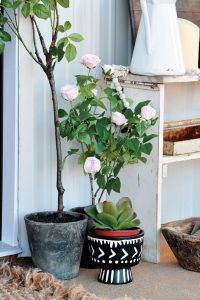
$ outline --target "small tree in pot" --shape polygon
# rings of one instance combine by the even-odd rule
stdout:
[[[76,48],[73,42],[80,42],[84,39],[79,33],[68,33],[72,26],[68,20],[64,24],[60,24],[59,13],[59,8],[69,8],[69,0],[18,0],[14,1],[8,0],[2,0],[0,4],[1,11],[0,16],[0,53],[4,53],[5,43],[11,41],[11,35],[2,27],[6,24],[19,40],[35,63],[39,65],[47,78],[51,92],[54,118],[55,138],[56,150],[57,172],[57,181],[56,183],[58,195],[58,205],[57,212],[49,212],[32,214],[25,217],[30,247],[34,264],[45,271],[51,272],[58,277],[64,279],[72,278],[78,274],[83,240],[87,221],[85,216],[73,213],[64,213],[63,196],[65,190],[62,183],[62,154],[60,132],[60,123],[58,115],[58,102],[54,75],[55,65],[65,57],[68,62],[72,61],[76,56]],[[34,53],[26,43],[20,31],[19,20],[19,13],[31,24],[34,49]],[[49,29],[51,32],[51,39],[48,46],[37,19],[46,20],[49,24]],[[59,37],[60,32],[64,37]],[[42,53],[38,50],[42,48]]]

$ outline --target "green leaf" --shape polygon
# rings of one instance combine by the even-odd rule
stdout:
[[[50,17],[50,13],[48,9],[42,4],[38,3],[40,4],[36,3],[33,7],[33,11],[34,15],[41,19],[48,19]]]
[[[2,4],[3,7],[8,8],[12,8],[13,6],[13,4],[8,0],[2,0],[1,4]]]
[[[118,224],[122,222],[129,221],[133,219],[134,217],[134,212],[132,208],[129,208],[125,210],[119,215],[118,220]]]
[[[77,153],[79,150],[80,149],[76,149],[70,148],[72,149],[68,150],[68,155],[70,156]]]
[[[105,183],[106,185],[105,181],[105,177],[99,173],[98,175],[97,173],[97,183],[100,188],[103,189],[105,188]]]
[[[116,177],[119,173],[121,169],[123,166],[124,162],[121,162],[117,163],[117,164],[114,169],[113,172],[114,176]]]
[[[67,136],[67,126],[68,124],[66,120],[60,123],[60,134],[62,138],[63,136],[63,138]]]
[[[80,132],[79,131],[78,136],[79,141],[88,145],[91,144],[91,139],[88,133],[84,132]]]
[[[147,158],[143,157],[138,157],[138,161],[139,160],[146,164],[147,160]]]
[[[112,167],[110,166],[105,166],[104,168],[103,166],[102,173],[103,175],[107,175],[108,174],[112,171]]]
[[[156,134],[152,134],[150,135],[146,135],[143,139],[144,144],[145,143],[153,139],[154,138],[158,137],[158,135]]]
[[[72,26],[70,22],[68,21],[67,20],[64,24],[64,28],[66,32],[68,30],[71,29]]]
[[[135,152],[137,152],[139,150],[140,146],[140,142],[139,140],[135,138],[136,139],[127,139],[126,142],[127,143],[125,143],[128,148],[129,149]]]
[[[0,31],[0,39],[4,42],[10,42],[11,41],[11,37],[10,34],[5,31],[1,30]]]
[[[91,205],[91,206],[85,208],[84,210],[88,216],[92,218],[92,219],[97,221],[98,223],[97,213],[98,215],[96,208],[96,206],[95,205]]]
[[[98,154],[103,153],[101,152],[105,151],[106,147],[104,144],[100,143],[96,144],[95,145],[95,152]]]
[[[58,30],[59,28],[59,31],[63,33],[64,32],[65,32],[64,26],[60,25],[59,24]]]
[[[21,0],[18,0],[14,2],[13,5],[13,9],[15,9],[19,7],[21,3]]]
[[[109,230],[113,230],[113,228],[111,226],[103,224],[100,222],[99,223],[99,219],[98,222],[93,221],[94,225],[95,225],[95,229],[104,229],[105,231],[105,229]]]
[[[67,116],[67,112],[63,109],[59,109],[58,112],[58,114],[59,118],[63,118],[63,117]]]
[[[117,230],[123,230],[130,229],[136,227],[140,225],[140,221],[137,219],[133,221],[124,222],[120,223],[117,227]]]
[[[120,180],[117,176],[117,178],[112,178],[109,180],[108,180],[106,188],[107,188],[108,194],[110,194],[112,190],[118,193],[120,192],[121,184]]]
[[[1,55],[4,51],[5,45],[6,44],[1,41],[0,42],[0,53]]]
[[[131,198],[126,197],[122,197],[117,203],[117,210],[118,216],[124,211],[128,209],[131,209],[132,207],[132,203],[130,199]]]
[[[152,151],[153,147],[151,143],[145,143],[147,144],[142,144],[141,147],[141,151],[146,154],[149,155],[150,155],[150,154]]]
[[[58,49],[57,55],[58,59],[58,63],[59,62],[63,59],[65,53],[62,49]]]
[[[104,224],[110,226],[114,229],[117,224],[117,219],[113,216],[106,213],[100,213],[98,214],[97,215],[97,219],[99,220]]]
[[[75,46],[72,44],[68,44],[68,46],[66,48],[65,55],[68,62],[69,62],[75,59],[76,55],[77,55],[77,51]]]
[[[58,0],[58,2],[62,7],[67,8],[69,7],[69,0]]]
[[[78,164],[84,164],[85,161],[87,156],[86,155],[85,153],[81,153],[79,156],[78,160]]]
[[[108,96],[112,96],[113,94],[113,89],[109,87],[108,87],[104,89],[105,94]]]
[[[146,126],[145,122],[140,122],[136,124],[136,130],[139,136],[142,137],[145,132],[147,129],[147,124]]]
[[[159,118],[154,118],[156,119],[151,120],[151,124],[153,127],[156,123],[158,119]]]
[[[69,35],[68,38],[75,42],[80,42],[84,39],[82,35],[78,33],[73,33]]]
[[[59,39],[57,43],[57,47],[62,48],[67,45],[68,41],[68,38],[66,37],[62,37],[64,38]]]
[[[3,16],[4,15],[0,14],[0,24],[3,25],[7,22],[8,18]]]
[[[117,208],[112,202],[108,201],[104,201],[103,204],[103,212],[106,213],[107,213],[115,217],[117,216]]]
[[[93,106],[96,106],[100,107],[105,110],[107,109],[105,105],[102,101],[97,98],[94,98],[91,102],[90,104]]]

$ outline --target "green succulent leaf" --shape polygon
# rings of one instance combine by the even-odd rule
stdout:
[[[131,209],[132,207],[132,203],[130,199],[131,198],[125,197],[122,198],[117,202],[118,216],[125,210],[127,209]]]
[[[113,230],[113,228],[111,226],[103,224],[93,221],[94,224],[96,229],[102,229],[107,230],[105,229],[109,230]]]
[[[134,217],[134,212],[132,208],[131,208],[124,210],[119,216],[117,220],[118,220],[118,224],[120,224],[120,223],[132,220]]]
[[[112,202],[108,201],[104,201],[103,204],[103,212],[111,215],[115,217],[117,216],[117,209],[116,204],[115,206]]]
[[[102,223],[111,227],[114,229],[117,224],[117,219],[113,216],[103,212],[104,213],[101,213],[97,214],[97,219],[102,222]]]
[[[98,215],[96,208],[96,206],[95,205],[91,205],[91,206],[85,208],[84,210],[88,216],[92,218],[94,220],[98,222],[97,213]]]
[[[126,221],[128,222],[124,222],[120,223],[117,227],[117,230],[122,230],[131,229],[138,226],[139,224],[139,222],[137,222],[133,221],[135,222],[128,221],[130,222]]]

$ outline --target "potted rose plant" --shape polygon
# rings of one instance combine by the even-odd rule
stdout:
[[[131,99],[127,99],[112,67],[107,65],[103,67],[104,80],[99,80],[91,74],[91,70],[99,64],[100,60],[96,55],[85,55],[82,59],[82,64],[89,70],[88,75],[76,75],[76,85],[62,87],[61,92],[63,98],[71,103],[71,108],[68,112],[64,109],[59,109],[59,115],[61,119],[60,130],[61,136],[69,141],[74,141],[81,146],[69,150],[63,162],[64,163],[70,155],[78,155],[78,163],[83,165],[84,173],[88,175],[90,184],[91,196],[90,204],[95,205],[101,201],[106,192],[109,196],[112,191],[119,193],[121,185],[119,173],[125,164],[135,164],[142,160],[144,164],[147,160],[146,155],[150,154],[152,150],[152,145],[150,141],[157,135],[148,133],[148,131],[156,122],[156,111],[150,105],[150,101],[145,101],[141,102],[134,107]],[[87,239],[86,241],[82,258],[82,266],[90,266],[87,260],[88,256]],[[83,212],[84,208],[74,208],[73,211]],[[112,84],[108,86],[106,80],[112,78]]]
[[[11,40],[10,34],[4,28],[5,24],[19,40],[35,63],[39,65],[47,78],[50,88],[54,118],[55,138],[57,168],[56,172],[57,176],[56,186],[58,191],[57,208],[57,212],[44,212],[36,213],[25,216],[25,219],[32,259],[35,266],[49,272],[62,279],[68,279],[77,276],[79,269],[80,259],[87,221],[85,216],[76,213],[68,212],[64,212],[63,197],[65,190],[62,183],[62,155],[60,131],[59,127],[60,123],[58,115],[58,104],[54,74],[54,72],[57,62],[59,62],[65,57],[68,62],[72,61],[76,55],[76,48],[73,42],[79,42],[84,39],[79,33],[70,33],[71,24],[68,20],[64,24],[60,24],[59,13],[60,8],[67,9],[69,6],[69,0],[24,1],[20,0],[13,1],[7,0],[2,0],[0,4],[0,53],[4,53],[5,43]],[[27,24],[32,26],[33,45],[34,51],[27,45],[20,30],[18,13],[20,13],[20,18],[26,18]],[[49,21],[49,29],[51,33],[50,44],[44,37],[38,21],[38,19]]]

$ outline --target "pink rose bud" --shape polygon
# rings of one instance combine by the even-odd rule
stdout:
[[[82,64],[89,69],[92,69],[96,67],[101,61],[99,57],[95,55],[91,54],[87,54],[83,56],[82,59]]]
[[[124,115],[119,112],[113,112],[112,115],[112,119],[111,117],[112,122],[119,126],[121,126],[127,124],[127,120],[128,121],[125,117]]]
[[[145,105],[147,106],[143,106],[141,110],[141,117],[146,120],[150,120],[154,118],[155,118],[156,114],[156,110],[149,105]]]
[[[87,159],[85,161],[84,165],[84,169],[86,173],[94,174],[100,171],[101,167],[101,163],[100,160],[99,160],[95,157],[87,157]]]
[[[61,88],[61,94],[63,98],[69,101],[72,101],[78,97],[79,91],[77,86],[75,85],[67,85]]]

